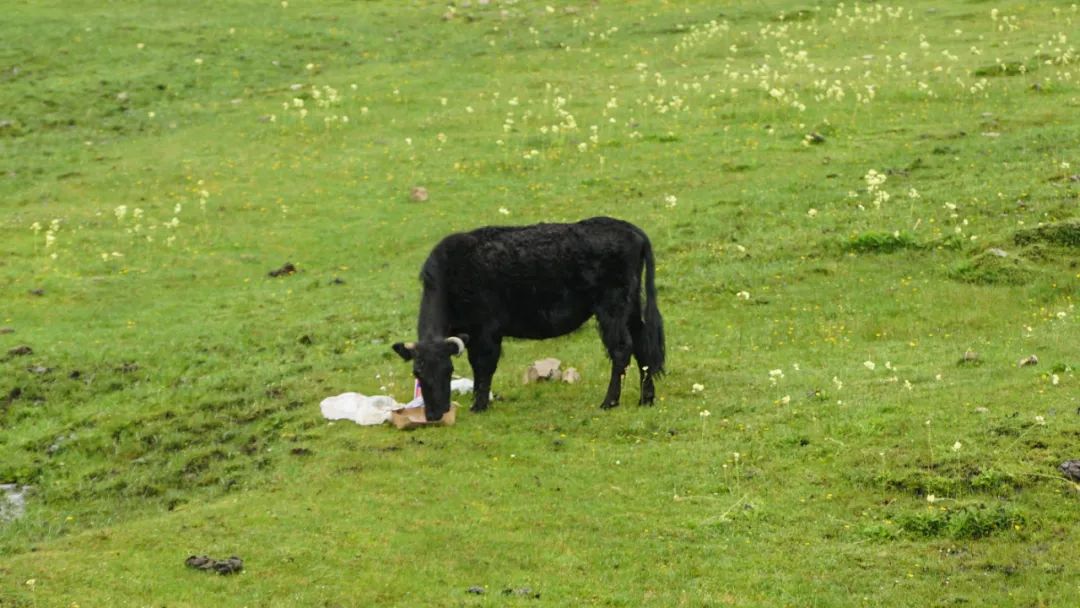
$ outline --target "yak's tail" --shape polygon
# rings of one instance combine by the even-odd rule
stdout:
[[[643,360],[639,360],[640,365],[647,366],[649,374],[654,377],[659,377],[665,373],[665,340],[662,316],[658,308],[655,284],[655,262],[651,244],[646,235],[642,234],[645,238],[644,246],[645,278],[645,293],[644,324],[642,335],[644,344],[640,352]]]

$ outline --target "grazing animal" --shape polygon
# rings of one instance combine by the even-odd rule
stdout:
[[[657,305],[654,256],[649,239],[641,229],[624,221],[603,216],[566,224],[540,224],[518,227],[488,227],[448,236],[436,245],[423,265],[420,277],[423,287],[418,320],[418,342],[394,343],[393,348],[405,361],[412,361],[414,375],[420,382],[427,420],[440,420],[450,406],[451,357],[466,351],[475,376],[473,412],[487,410],[492,379],[500,357],[503,337],[542,339],[569,334],[594,315],[612,364],[610,381],[601,408],[612,408],[619,404],[623,376],[633,354],[640,371],[640,405],[652,405],[654,398],[654,379],[664,373],[665,349],[662,317]],[[644,302],[641,294],[644,269]]]

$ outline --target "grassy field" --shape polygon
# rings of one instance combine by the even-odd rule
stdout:
[[[968,1],[897,4],[661,1],[587,2],[176,2],[18,2],[5,8],[0,72],[0,482],[25,487],[26,515],[0,524],[0,607],[75,606],[1075,606],[1080,593],[1080,488],[1056,471],[1062,461],[1080,457],[1080,310],[1080,65],[1078,4]],[[635,222],[653,238],[670,368],[654,408],[638,408],[633,386],[615,411],[599,411],[609,365],[592,324],[565,339],[506,344],[490,412],[460,415],[456,427],[407,432],[322,420],[319,400],[345,391],[411,396],[411,373],[388,346],[414,337],[420,262],[444,234],[485,225],[574,220],[603,213]],[[580,385],[521,385],[523,368],[548,355],[582,371]],[[189,554],[244,558],[243,573],[225,578],[184,567]],[[296,274],[267,276],[288,261]]]

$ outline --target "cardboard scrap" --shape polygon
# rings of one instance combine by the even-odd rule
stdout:
[[[456,418],[457,402],[452,402],[450,408],[439,421],[427,421],[425,411],[423,406],[405,408],[392,411],[390,418],[391,423],[397,428],[401,430],[409,430],[425,426],[451,426],[455,424]]]

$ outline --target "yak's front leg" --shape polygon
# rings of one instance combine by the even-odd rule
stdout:
[[[474,374],[474,398],[471,412],[482,412],[488,408],[492,381],[501,353],[501,336],[474,336],[468,347],[468,358]]]

